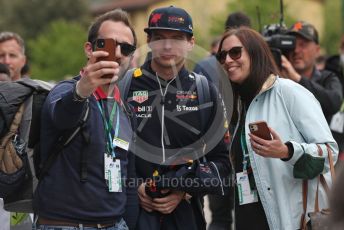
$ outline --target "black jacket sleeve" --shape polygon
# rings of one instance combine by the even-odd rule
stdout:
[[[306,77],[302,77],[299,83],[313,93],[314,95],[320,103],[324,114],[327,119],[332,115],[339,111],[343,97],[342,86],[339,79],[336,74],[329,71],[322,71],[320,76],[316,80],[312,80]]]

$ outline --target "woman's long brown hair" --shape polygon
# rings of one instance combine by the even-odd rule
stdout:
[[[270,74],[278,75],[279,71],[269,47],[262,36],[259,33],[252,29],[243,27],[244,28],[233,29],[229,30],[224,33],[220,42],[218,52],[222,51],[222,46],[225,39],[233,35],[237,37],[240,41],[247,52],[249,56],[250,60],[250,71],[249,75],[243,84],[244,85],[237,87],[240,89],[245,89],[244,91],[239,89],[239,94],[244,98],[252,99],[256,95],[258,94],[262,86]]]

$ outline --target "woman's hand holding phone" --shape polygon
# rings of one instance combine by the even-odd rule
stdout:
[[[265,157],[276,158],[280,158],[284,159],[289,157],[288,149],[287,145],[283,143],[278,134],[271,128],[267,126],[266,122],[263,121],[261,122],[250,123],[249,126],[251,133],[248,134],[250,138],[250,142],[253,150],[259,155]],[[253,126],[251,125],[255,125],[259,124],[258,126],[259,128],[260,126],[261,130],[258,135],[257,133],[258,133],[256,128],[252,128]],[[259,134],[261,137],[258,136]],[[265,137],[265,139],[263,138],[262,137]],[[261,128],[264,127],[266,128]]]

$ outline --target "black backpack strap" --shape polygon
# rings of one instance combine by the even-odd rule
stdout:
[[[88,131],[87,133],[86,125],[86,121],[88,116],[89,110],[89,106],[87,101],[86,110],[82,119],[79,123],[80,131],[85,144],[83,146],[82,144],[81,155],[80,176],[80,180],[81,182],[85,182],[87,181],[88,163],[88,156],[84,149],[86,145],[87,147],[90,142],[90,136]],[[77,130],[75,130],[76,132],[77,134]]]
[[[131,82],[133,75],[134,72],[136,68],[135,68],[128,70],[125,74],[122,80],[119,81],[118,86],[118,87],[120,91],[122,100],[125,102],[127,101],[129,91]]]
[[[89,114],[89,109],[88,100],[85,105],[87,107],[84,110],[82,118],[76,128],[70,131],[66,134],[60,137],[57,142],[48,158],[47,159],[43,164],[41,164],[39,175],[37,175],[38,179],[40,180],[44,177],[51,167],[55,161],[57,157],[62,151],[63,148],[70,143],[79,131],[84,130],[85,124]],[[81,159],[82,164],[81,168],[81,179],[84,176],[88,177],[87,176],[87,156],[82,156],[82,161]],[[89,136],[88,138],[83,136],[86,142],[88,143],[89,141]],[[85,171],[86,169],[86,173],[85,176],[82,172]]]
[[[193,72],[193,73],[195,77],[196,86],[198,97],[200,109],[201,124],[202,130],[201,134],[203,134],[206,132],[209,119],[210,119],[210,114],[209,109],[207,109],[201,108],[207,103],[211,102],[211,98],[210,94],[209,85],[208,81],[205,76],[198,74]]]

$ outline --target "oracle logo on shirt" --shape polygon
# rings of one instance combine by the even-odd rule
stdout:
[[[176,94],[176,99],[183,100],[196,100],[198,98],[197,93],[196,91],[177,91]]]

